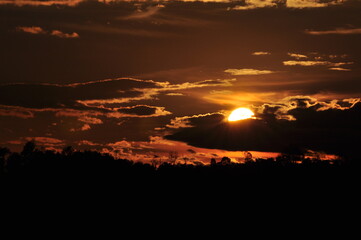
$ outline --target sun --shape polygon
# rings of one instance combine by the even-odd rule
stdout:
[[[228,121],[235,121],[247,119],[251,118],[255,115],[254,114],[250,109],[246,108],[237,108],[239,109],[235,109],[230,115],[229,114]]]

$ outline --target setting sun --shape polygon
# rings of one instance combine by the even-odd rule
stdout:
[[[229,114],[228,121],[235,121],[242,120],[246,119],[251,118],[255,115],[254,114],[250,109],[246,108],[237,108],[239,109],[235,109],[230,115]]]

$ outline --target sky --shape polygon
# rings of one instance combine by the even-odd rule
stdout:
[[[225,0],[181,1],[84,0],[0,0],[0,145],[18,151],[26,141],[33,140],[41,147],[58,151],[70,145],[79,150],[90,149],[112,154],[117,157],[145,161],[160,157],[167,158],[169,151],[177,151],[180,157],[205,162],[212,158],[231,157],[235,162],[243,157],[245,151],[250,151],[256,157],[272,157],[294,146],[308,151],[340,156],[357,154],[357,143],[361,135],[361,46],[361,0]],[[228,123],[227,118],[231,111],[241,107],[249,108],[255,113],[254,118]]]

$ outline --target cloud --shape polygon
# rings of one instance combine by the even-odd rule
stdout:
[[[116,27],[116,25],[101,24],[89,22],[85,24],[84,23],[78,24],[80,23],[72,23],[66,24],[67,27],[80,31],[100,34],[119,35],[126,35],[140,37],[160,38],[167,37],[173,37],[178,36],[177,34],[170,32],[161,31],[151,28],[142,28],[131,26],[126,26]]]
[[[184,94],[180,93],[168,93],[165,95],[172,96],[184,96]]]
[[[355,99],[334,100],[326,102],[322,102],[307,96],[295,96],[283,100],[280,103],[264,105],[260,108],[256,119],[251,119],[229,123],[224,119],[227,117],[221,114],[217,114],[195,117],[187,117],[188,123],[185,128],[178,128],[173,134],[166,136],[166,139],[185,142],[191,146],[214,149],[219,149],[235,151],[248,151],[246,150],[279,152],[284,150],[289,146],[296,146],[305,150],[324,151],[330,154],[343,155],[343,156],[357,154],[358,156],[358,144],[354,141],[361,133],[360,119],[361,113],[361,103],[359,98]],[[293,117],[292,121],[278,116],[284,116],[289,115]]]
[[[79,34],[75,32],[68,34],[70,33],[64,33],[58,30],[52,30],[50,34],[50,35],[55,36],[62,38],[79,38]]]
[[[253,9],[270,7],[285,6],[291,8],[316,8],[342,4],[345,0],[284,0],[245,0],[243,4],[242,1],[220,0],[180,0],[179,2],[191,3],[193,2],[216,3],[223,3],[228,4],[233,2],[242,4],[243,5],[237,5],[229,9],[236,10],[246,10]],[[1,0],[0,4],[10,4],[18,6],[23,6],[27,5],[36,6],[51,6],[56,5],[73,7],[79,5],[80,3],[90,1],[88,0]],[[146,1],[126,0],[91,0],[97,2],[104,4],[118,3],[125,2],[133,2],[137,3]],[[144,12],[140,12],[131,17],[138,18],[143,18],[148,16],[154,14],[153,11],[158,11],[152,8],[148,9]],[[147,2],[159,3],[160,1],[155,0],[153,1],[149,1]],[[161,7],[160,3],[157,7]],[[172,2],[170,1],[163,1],[166,2]]]
[[[108,79],[83,83],[61,84],[10,84],[0,85],[0,116],[6,116],[27,119],[34,118],[39,115],[44,114],[48,114],[62,119],[67,118],[75,118],[78,122],[76,127],[72,127],[72,131],[87,130],[91,129],[92,125],[99,125],[104,124],[105,119],[138,118],[150,118],[166,116],[173,113],[162,106],[156,106],[144,104],[132,104],[141,101],[156,100],[160,96],[165,96],[169,92],[198,88],[219,87],[217,86],[226,87],[232,86],[233,79],[226,79],[206,80],[195,82],[188,82],[177,84],[171,84],[168,82],[158,82],[150,80],[143,80],[127,78],[121,78],[117,79]],[[166,104],[168,107],[173,105]]]
[[[154,83],[154,87],[152,89],[151,87],[142,89],[140,88],[133,88],[134,97],[120,98],[103,99],[83,100],[78,100],[77,102],[85,106],[92,107],[96,107],[101,105],[104,106],[114,104],[119,104],[132,102],[137,101],[154,99],[156,96],[163,92],[170,92],[191,89],[197,88],[220,87],[220,86],[224,87],[228,87],[232,86],[232,82],[236,81],[236,79],[218,79],[214,80],[206,80],[194,82],[187,82],[176,84],[172,84],[168,82],[157,82],[151,81],[148,83]]]
[[[248,69],[228,69],[223,72],[230,73],[232,75],[238,76],[241,75],[258,75],[269,74],[274,73],[274,71],[266,70]]]
[[[166,111],[164,107],[153,106],[143,105],[137,105],[135,106],[118,108],[114,111],[107,114],[108,117],[113,117],[117,118],[126,117],[156,117],[168,115],[172,114],[171,112],[167,111]]]
[[[287,0],[286,5],[290,8],[317,8],[340,4],[344,3],[344,1],[342,0],[330,0],[326,1],[316,0]]]
[[[230,9],[235,10],[246,10],[260,8],[269,7],[273,7],[277,6],[277,5],[276,1],[272,0],[245,0],[245,5],[238,5]]]
[[[84,124],[80,130],[82,131],[86,131],[91,129],[91,126],[88,124]]]
[[[233,92],[228,90],[213,90],[209,92],[210,94],[215,95],[226,95],[233,94]]]
[[[61,38],[79,38],[79,34],[75,32],[71,33],[65,33],[61,31],[57,30],[47,31],[42,28],[38,26],[24,27],[26,26],[20,26],[15,29],[18,31],[20,31],[25,33],[36,34],[40,34],[54,36]]]
[[[35,141],[36,145],[42,147],[46,148],[45,149],[58,151],[62,150],[60,149],[65,146],[65,141],[60,139],[49,137],[41,137],[38,136],[34,137],[24,137],[20,138],[19,142],[34,141]]]
[[[2,0],[0,1],[0,5],[3,4],[11,4],[19,6],[31,5],[34,6],[47,6],[58,5],[75,6],[82,2],[87,1],[85,0],[42,0]]]
[[[345,0],[328,0],[324,1],[320,0],[245,0],[244,5],[237,5],[229,9],[234,10],[246,10],[262,8],[266,8],[277,7],[282,6],[283,7],[303,9],[304,8],[316,8],[327,7],[329,6],[343,4]]]
[[[40,27],[36,26],[27,27],[23,26],[20,26],[16,28],[17,31],[21,31],[26,33],[35,34],[47,34],[47,31],[46,31]]]
[[[299,59],[308,58],[306,55],[294,53],[288,53],[289,56],[298,60]]]
[[[42,108],[56,108],[61,109],[72,108],[80,110],[101,110],[106,111],[106,109],[90,108],[93,107],[82,103],[88,100],[98,100],[101,104],[101,100],[119,99],[122,102],[127,102],[141,98],[142,99],[146,97],[144,95],[147,90],[161,88],[161,84],[150,80],[142,80],[127,78],[116,78],[82,83],[62,84],[10,84],[0,85],[0,105],[18,106],[37,109]]]
[[[96,146],[100,144],[98,144],[88,140],[82,140],[77,142],[76,143],[76,144],[82,146],[82,145],[89,146]]]
[[[283,64],[287,66],[297,66],[295,65],[304,66],[313,66],[328,65],[331,63],[327,61],[299,61],[291,60],[289,61],[283,61]]]
[[[32,118],[34,117],[34,113],[29,109],[24,108],[20,107],[12,106],[0,105],[0,116],[8,116],[21,118],[25,119]]]
[[[332,67],[334,68],[329,68],[330,70],[341,71],[351,71],[351,69],[342,68],[338,67]]]
[[[259,51],[258,52],[254,52],[251,54],[257,56],[266,55],[271,55],[271,53],[269,52]]]
[[[87,116],[81,116],[78,120],[85,123],[90,124],[101,124],[104,122],[101,119]]]
[[[160,9],[166,7],[163,5],[159,4],[155,6],[148,6],[144,11],[140,9],[137,9],[137,11],[128,16],[122,18],[122,19],[127,20],[136,20],[148,18],[156,14],[157,14]]]
[[[283,64],[286,66],[323,66],[336,67],[353,64],[353,62],[339,62],[321,61],[308,60],[310,61],[289,60],[291,61],[283,61]],[[336,69],[331,69],[334,70]]]
[[[207,118],[215,116],[224,116],[223,113],[219,112],[217,112],[213,113],[200,114],[189,116],[177,117],[173,119],[170,120],[170,124],[167,124],[166,127],[169,128],[173,129],[186,128],[193,127],[192,122],[196,121],[196,119],[201,118]]]
[[[113,99],[129,99],[134,100],[136,98],[144,100],[143,96],[143,92],[150,90],[164,87],[163,83],[160,83],[149,80],[127,79],[111,79],[81,83],[66,84],[62,85],[58,84],[14,84],[0,85],[0,116],[6,117],[1,120],[10,122],[10,118],[22,119],[28,119],[34,123],[43,124],[48,119],[53,119],[48,128],[43,128],[39,131],[53,134],[55,132],[64,134],[64,127],[71,132],[79,132],[92,130],[92,134],[103,128],[102,125],[109,124],[114,128],[125,128],[122,126],[117,126],[115,120],[122,119],[127,121],[131,118],[153,118],[167,116],[173,114],[164,107],[140,104],[124,106],[117,104],[113,104],[109,101]],[[162,125],[153,120],[153,123],[148,124],[143,127],[153,129]],[[129,134],[142,136],[146,134],[145,132],[134,133],[127,129],[125,134]],[[86,103],[87,99],[96,100],[93,104],[82,104],[81,100]],[[136,123],[126,124],[132,128]],[[98,135],[113,135],[110,133],[102,133]],[[58,124],[51,124],[58,121]],[[60,130],[59,126],[63,126]]]
[[[130,142],[123,140],[121,141],[120,141],[113,143],[108,144],[108,146],[110,146],[114,148],[131,148],[132,146],[132,144]]]
[[[331,35],[329,34],[342,35],[359,34],[361,34],[361,28],[348,28],[350,29],[342,28],[337,28],[333,30],[318,30],[320,31],[312,30],[306,30],[305,32],[306,34],[315,35]]]

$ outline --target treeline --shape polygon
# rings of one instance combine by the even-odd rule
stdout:
[[[35,180],[48,181],[52,180],[56,181],[91,180],[121,182],[165,180],[185,183],[196,180],[200,180],[207,184],[211,181],[228,181],[249,182],[262,180],[283,182],[288,181],[306,181],[318,179],[343,180],[358,175],[358,161],[325,161],[303,158],[298,160],[296,155],[283,155],[277,158],[249,160],[242,164],[232,163],[228,157],[224,157],[220,160],[210,159],[210,164],[205,165],[199,164],[172,163],[164,162],[158,165],[150,163],[135,162],[124,159],[115,159],[112,155],[91,151],[75,151],[70,147],[64,148],[61,153],[47,150],[42,151],[36,148],[35,142],[27,142],[20,153],[11,152],[6,148],[0,148],[0,174],[2,180]]]

